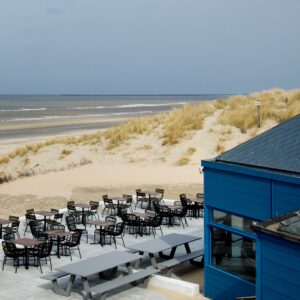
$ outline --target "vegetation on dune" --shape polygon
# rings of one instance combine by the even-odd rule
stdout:
[[[254,93],[247,96],[232,96],[226,101],[217,103],[218,107],[222,106],[223,110],[218,118],[221,125],[230,125],[239,128],[244,134],[248,130],[257,126],[255,102],[258,98],[261,102],[261,118],[262,122],[270,119],[280,123],[300,113],[300,90],[296,90],[286,91],[278,89],[274,89],[269,91],[265,91],[258,93]]]
[[[282,122],[300,113],[300,89],[287,91],[276,89],[259,92],[248,95],[237,95],[230,97],[226,100],[222,99],[203,103],[193,104],[188,104],[173,110],[167,113],[162,113],[155,115],[131,119],[123,124],[101,131],[89,134],[85,134],[77,138],[75,137],[51,139],[44,142],[20,147],[4,156],[0,157],[0,165],[4,165],[18,157],[24,158],[24,163],[28,164],[30,162],[26,158],[28,153],[37,153],[43,148],[58,144],[70,146],[73,145],[98,145],[104,143],[107,150],[113,149],[123,144],[130,139],[136,136],[152,132],[158,128],[162,130],[162,134],[160,137],[162,145],[173,145],[178,143],[191,132],[201,129],[205,118],[217,111],[221,111],[218,119],[219,124],[226,126],[221,134],[231,134],[231,126],[238,128],[244,133],[251,129],[256,127],[256,111],[255,100],[261,99],[261,115],[262,125],[266,121],[271,119],[278,123]],[[193,155],[196,149],[188,149],[186,156],[179,159],[177,164],[185,164],[189,162],[189,156]],[[224,152],[224,141],[220,140],[215,150],[219,153]],[[140,149],[149,150],[150,146],[144,145]],[[61,154],[64,157],[70,154],[65,152]]]

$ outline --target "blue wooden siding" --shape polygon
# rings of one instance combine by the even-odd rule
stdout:
[[[261,257],[256,258],[261,260],[261,275],[256,277],[261,281],[256,283],[261,286],[261,295],[257,295],[257,298],[262,300],[273,299],[273,300],[280,299],[299,299],[300,291],[300,245],[286,240],[261,233],[256,233],[261,244]]]
[[[206,281],[205,284],[205,295],[214,300],[232,300],[239,296],[244,296],[255,295],[255,285],[249,282],[240,279],[234,276],[229,275],[211,267],[206,267],[205,270]]]
[[[249,176],[236,173],[232,173],[219,170],[209,169],[205,168],[205,201],[208,206],[232,212],[231,213],[240,215],[257,220],[262,220],[271,218],[271,192],[272,192],[270,180],[262,178]]]
[[[273,184],[274,185],[273,189],[274,197],[273,195],[274,207],[274,217],[281,215],[288,212],[294,211],[300,208],[300,185],[276,181],[274,181]]]

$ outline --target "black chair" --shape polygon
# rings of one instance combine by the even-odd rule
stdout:
[[[98,215],[99,202],[94,201],[90,201],[89,203],[91,206],[90,210],[86,212],[86,214],[87,218],[91,218],[91,220],[95,217],[96,219],[96,216],[98,220],[100,220],[99,213]]]
[[[187,214],[192,217],[193,217],[194,213],[194,206],[191,201],[191,200],[186,197],[186,194],[180,194],[180,198],[181,204],[182,206],[186,206],[187,208]]]
[[[82,233],[81,231],[75,231],[72,235],[68,237],[63,245],[65,249],[67,255],[71,255],[70,256],[72,262],[71,248],[75,248],[76,247],[79,252],[80,258],[82,258],[79,246]]]
[[[183,219],[184,220],[186,225],[188,226],[188,224],[186,218],[187,210],[187,206],[182,206],[182,207],[174,209],[172,214],[175,222],[177,219],[179,222],[179,226],[180,224],[184,227],[182,228],[185,228],[184,225]]]
[[[163,218],[161,219],[166,221],[165,225],[166,223],[169,227],[173,225],[173,217],[171,209],[167,206],[161,205],[157,202],[159,201],[155,201],[153,202],[155,213]]]
[[[75,217],[73,216],[67,216],[66,219],[66,224],[68,228],[69,231],[78,232],[82,233],[81,234],[80,237],[85,234],[87,237],[87,243],[88,241],[88,231],[84,228],[77,228],[75,221]]]
[[[158,215],[155,215],[151,220],[150,226],[151,226],[154,237],[156,236],[156,230],[159,229],[160,229],[161,233],[162,237],[163,236],[163,232],[161,227],[162,223],[162,216]]]
[[[19,231],[19,226],[20,224],[19,217],[15,216],[9,216],[9,220],[13,222],[8,226],[3,228],[4,232],[7,233],[16,234],[18,238],[20,238]]]
[[[137,239],[137,234],[140,233],[140,218],[133,214],[127,214],[126,217],[126,224],[128,231],[129,234],[135,234]]]
[[[55,225],[59,225],[62,224],[63,217],[63,213],[57,213],[53,216],[55,217],[52,219],[47,220],[47,223],[50,227],[51,229],[51,226]]]
[[[120,237],[122,240],[124,248],[125,246],[125,245],[123,237],[124,224],[123,222],[119,222],[113,226],[109,226],[105,229],[103,233],[105,239],[105,236],[108,236],[113,238],[114,244],[116,249],[117,249],[116,242],[116,237]]]
[[[128,212],[128,210],[132,212],[133,212],[132,204],[133,200],[133,199],[132,195],[123,194],[123,198],[127,199],[126,200],[126,203],[118,205],[122,207],[124,207]]]
[[[136,200],[135,209],[140,201],[141,205],[141,208],[143,208],[143,203],[146,203],[148,207],[148,203],[149,199],[146,198],[146,194],[143,192],[141,192],[137,190],[136,193]]]
[[[116,217],[110,216],[106,216],[105,218],[105,222],[113,222],[111,223],[116,224],[117,220]]]
[[[41,265],[41,259],[45,259],[46,265],[47,263],[47,258],[49,258],[50,265],[50,269],[52,272],[52,263],[50,255],[52,255],[51,254],[53,243],[51,239],[49,242],[47,241],[38,245],[33,248],[28,249],[29,258],[34,258],[34,263],[36,258],[37,262],[37,263],[40,267],[41,273],[43,273]]]
[[[32,234],[34,239],[42,240],[46,240],[48,239],[48,235],[47,234],[43,232],[43,228],[42,224],[36,221],[30,221],[29,226],[30,226],[31,234]]]
[[[73,204],[67,204],[68,214],[69,216],[73,216],[75,218],[75,222],[78,224],[82,223],[82,211],[77,211],[75,205]]]
[[[160,203],[164,205],[164,201],[163,199],[164,193],[164,189],[158,188],[157,189],[156,187],[155,192],[160,195],[157,196],[157,198]]]
[[[9,241],[2,241],[2,245],[4,254],[2,269],[3,270],[4,270],[4,266],[7,261],[7,259],[9,259],[13,260],[15,268],[15,273],[17,273],[17,269],[19,266],[19,259],[22,258],[24,259],[25,252],[24,249],[18,249],[15,244]]]
[[[10,241],[15,240],[15,236],[14,233],[5,233],[3,236],[3,240],[6,241]]]
[[[40,221],[36,219],[36,217],[34,213],[26,213],[25,216],[26,220],[26,224],[24,232],[24,237],[26,232],[27,232],[27,228],[29,227],[30,222],[40,222]]]
[[[108,213],[106,214],[116,215],[117,213],[118,205],[113,203],[112,199],[108,199],[107,195],[103,195],[103,197],[104,207],[102,211],[102,216],[103,216],[105,211]]]

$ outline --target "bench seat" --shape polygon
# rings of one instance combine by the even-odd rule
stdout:
[[[52,272],[46,275],[41,276],[40,278],[51,281],[54,281],[60,278],[71,274],[65,272],[59,271],[56,272]]]
[[[141,269],[138,271],[113,280],[102,283],[91,288],[91,291],[94,293],[98,296],[100,296],[100,299],[105,299],[106,297],[106,293],[120,287],[128,284],[133,283],[142,279],[145,279],[151,275],[159,272],[159,270],[153,268],[153,267],[149,267],[145,269]]]
[[[165,269],[169,269],[183,262],[194,259],[200,257],[204,255],[204,250],[202,249],[200,250],[189,253],[186,254],[179,257],[174,258],[169,260],[164,261],[158,264],[158,268],[161,270]]]

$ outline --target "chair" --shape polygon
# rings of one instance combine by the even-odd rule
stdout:
[[[63,213],[57,213],[53,216],[55,217],[52,219],[47,220],[47,223],[50,227],[51,229],[51,226],[55,225],[59,225],[62,224],[63,217]]]
[[[106,235],[112,237],[114,242],[115,247],[117,250],[116,241],[116,237],[121,237],[123,244],[124,248],[125,246],[125,245],[123,237],[124,223],[122,222],[118,222],[120,223],[117,223],[113,226],[109,226],[108,228],[104,230],[104,232],[103,233],[105,237]]]
[[[77,211],[74,204],[67,204],[68,214],[70,216],[74,216],[75,218],[75,220],[77,224],[81,223],[81,219],[82,213],[81,211]]]
[[[5,233],[3,236],[3,240],[6,241],[10,241],[15,240],[15,236],[14,233]]]
[[[28,228],[30,222],[32,221],[36,222],[40,222],[40,221],[36,219],[36,217],[34,213],[27,213],[25,214],[26,224],[24,232],[24,237],[26,232],[27,232],[27,228]]]
[[[39,223],[36,221],[30,221],[29,226],[34,239],[42,240],[46,240],[48,239],[48,235],[45,233],[43,233],[43,231],[42,227],[38,227],[41,226],[41,223]]]
[[[158,195],[159,193],[159,196],[157,198],[160,203],[164,205],[164,201],[163,199],[164,193],[164,189],[158,188],[156,188],[155,191]]]
[[[126,200],[126,203],[124,204],[120,204],[120,206],[126,208],[126,210],[130,210],[132,213],[133,211],[132,205],[133,199],[132,195],[123,194],[123,198],[127,199]]]
[[[137,189],[136,194],[136,200],[135,209],[137,206],[138,202],[141,202],[141,208],[143,208],[143,203],[146,203],[148,207],[148,203],[149,199],[147,199],[145,193],[143,192],[139,192]]]
[[[140,233],[140,218],[133,214],[127,214],[126,217],[126,225],[128,229],[128,233],[131,234],[136,234],[136,238],[137,238],[137,234]]]
[[[108,196],[107,195],[103,195],[104,208],[103,208],[102,212],[102,216],[104,215],[105,209],[109,215],[109,210],[111,215],[116,215],[118,207],[116,203],[115,205],[112,200],[113,199],[109,199],[104,196]]]
[[[65,249],[66,253],[70,255],[71,260],[72,262],[71,248],[75,248],[76,247],[79,252],[80,258],[82,258],[79,246],[82,233],[82,232],[78,230],[74,232],[74,234],[66,238],[66,240],[64,244],[63,245]]]
[[[86,216],[88,219],[90,216],[92,220],[95,217],[97,217],[98,220],[100,220],[99,213],[98,215],[99,202],[94,201],[90,201],[89,203],[91,206],[90,210],[86,212]]]
[[[28,214],[34,214],[34,212],[35,214],[34,209],[27,209],[26,212]]]
[[[10,214],[9,219],[11,221],[12,221],[11,225],[3,228],[6,234],[7,233],[15,234],[19,237],[17,238],[20,238],[19,231],[18,232],[20,223],[19,218],[20,217],[15,216],[11,216]]]
[[[117,219],[115,218],[117,217],[110,216],[106,216],[105,218],[105,222],[113,222],[111,223],[116,224]]]
[[[4,266],[6,263],[7,259],[12,259],[14,262],[15,269],[15,273],[17,273],[17,269],[19,266],[19,258],[21,257],[24,259],[25,252],[24,249],[18,249],[15,244],[9,241],[2,241],[2,245],[4,254],[2,269],[3,270],[4,270]]]
[[[194,208],[192,203],[191,200],[189,200],[186,196],[186,194],[180,194],[180,199],[182,207],[183,206],[187,206],[187,210],[189,214],[189,216],[191,216],[192,218],[193,214]]]
[[[81,232],[80,238],[81,236],[81,235],[85,234],[87,237],[87,243],[88,241],[88,231],[85,229],[81,228],[77,228],[75,221],[75,217],[73,216],[67,216],[66,219],[66,224],[68,228],[69,231],[77,232]]]
[[[183,207],[174,209],[173,213],[172,213],[174,220],[178,220],[179,222],[179,226],[181,223],[184,229],[185,227],[184,228],[183,218],[184,220],[186,225],[188,226],[188,224],[186,218],[187,210],[187,206],[181,206]]]
[[[52,264],[50,255],[52,250],[53,243],[51,239],[51,241],[47,241],[38,245],[33,248],[28,249],[28,251],[29,257],[33,257],[35,261],[36,258],[37,260],[37,262],[40,267],[41,273],[43,273],[40,260],[44,258],[47,265],[47,258],[49,258],[50,264],[50,269],[52,272]]]
[[[172,222],[173,218],[171,209],[167,206],[161,205],[157,202],[159,201],[154,201],[153,203],[156,214],[160,216],[168,222],[166,223],[170,226],[172,226]]]

